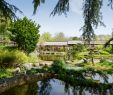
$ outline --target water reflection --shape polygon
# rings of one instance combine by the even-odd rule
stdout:
[[[33,84],[25,85],[13,88],[8,91],[5,92],[1,94],[0,95],[39,95],[37,93],[39,92],[37,91],[38,87],[37,83],[31,83]]]
[[[52,87],[50,80],[44,80],[39,82],[38,83],[39,87],[38,92],[39,95],[50,95],[50,94]]]
[[[100,85],[96,87],[95,86],[93,87],[81,86],[74,84],[72,85],[71,83],[71,85],[65,82],[63,82],[59,80],[55,79],[50,79],[52,80],[44,80],[37,83],[33,83],[28,85],[24,85],[19,87],[14,88],[4,93],[0,94],[1,95],[113,95],[113,89],[112,87],[108,89],[109,88],[102,88],[102,86]]]

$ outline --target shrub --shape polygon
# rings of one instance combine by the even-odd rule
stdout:
[[[85,50],[85,46],[81,44],[75,44],[77,45],[73,45],[69,50],[67,54],[67,55],[69,59],[69,60],[73,60],[78,58],[78,55],[79,53],[84,51]]]
[[[105,59],[101,59],[100,61],[101,65],[105,65],[109,66],[113,65],[113,64]]]
[[[99,53],[105,55],[109,55],[109,53],[107,51],[101,50],[100,49]]]
[[[28,58],[29,58],[26,54],[20,51],[16,50],[9,51],[7,50],[0,50],[0,66],[10,67],[15,65],[18,64],[20,64],[28,62]],[[15,64],[15,63],[16,63],[17,64]]]
[[[34,56],[30,56],[29,55],[28,62],[32,63],[36,63],[40,61],[40,59],[38,57]]]
[[[15,55],[16,63],[20,64],[28,62],[28,57],[25,53],[21,51],[15,50],[16,51],[12,51],[12,55],[13,53]]]
[[[64,66],[64,62],[61,60],[55,60],[52,65],[52,67],[51,67],[54,73],[62,73]]]
[[[0,79],[5,78],[11,77],[12,75],[12,73],[13,69],[10,69],[0,68]]]
[[[104,51],[109,52],[111,55],[113,53],[112,50],[112,46],[110,44],[108,47],[104,48]]]

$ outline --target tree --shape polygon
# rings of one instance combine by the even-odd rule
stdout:
[[[15,13],[18,11],[21,13],[23,12],[21,11],[15,6],[11,4],[10,4],[4,0],[0,0],[0,16],[6,17],[4,18],[7,19],[16,19],[17,17]]]
[[[111,35],[96,35],[95,38],[96,36],[96,40],[98,40],[105,41],[110,39],[111,37]]]
[[[109,39],[105,44],[104,46],[105,48],[110,45],[110,42],[113,41],[113,28],[112,31],[112,37],[110,38]],[[113,45],[112,43],[111,48],[112,54],[113,52]]]
[[[75,36],[76,37],[72,37],[72,40],[80,40],[80,38]]]
[[[67,39],[66,40],[65,36],[63,32],[61,32],[57,33],[54,37],[54,41],[66,41]]]
[[[8,30],[9,27],[11,22],[8,18],[6,21],[5,17],[1,16],[0,19],[0,39],[2,42],[6,42],[6,40],[9,40],[9,36],[10,32]]]
[[[18,19],[17,21],[13,22],[12,29],[11,28],[12,36],[11,37],[13,42],[14,40],[17,44],[19,49],[22,50],[23,50],[27,53],[29,53],[33,51],[36,47],[36,45],[38,41],[40,35],[38,34],[39,32],[39,25],[36,25],[35,22],[32,21],[25,17],[22,19]]]
[[[52,35],[48,32],[43,33],[40,37],[39,42],[48,42],[53,40]]]
[[[78,54],[79,53],[83,51],[84,51],[85,46],[81,44],[77,44],[72,46],[71,47],[68,51],[68,58],[69,60],[72,59],[70,60],[77,59],[79,57]]]

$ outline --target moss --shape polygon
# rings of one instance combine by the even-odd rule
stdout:
[[[15,70],[10,68],[5,69],[7,68],[0,68],[0,79],[4,78],[8,78],[13,76],[12,72]]]

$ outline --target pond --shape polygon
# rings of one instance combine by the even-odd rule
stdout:
[[[108,89],[98,89],[98,87],[96,88],[84,86],[77,86],[79,85],[75,86],[76,85],[72,86],[71,86],[64,82],[57,79],[49,79],[51,80],[40,81],[36,83],[33,83],[28,85],[24,85],[19,87],[14,87],[16,88],[11,89],[8,91],[1,94],[0,95],[113,95],[113,90],[112,88]]]

